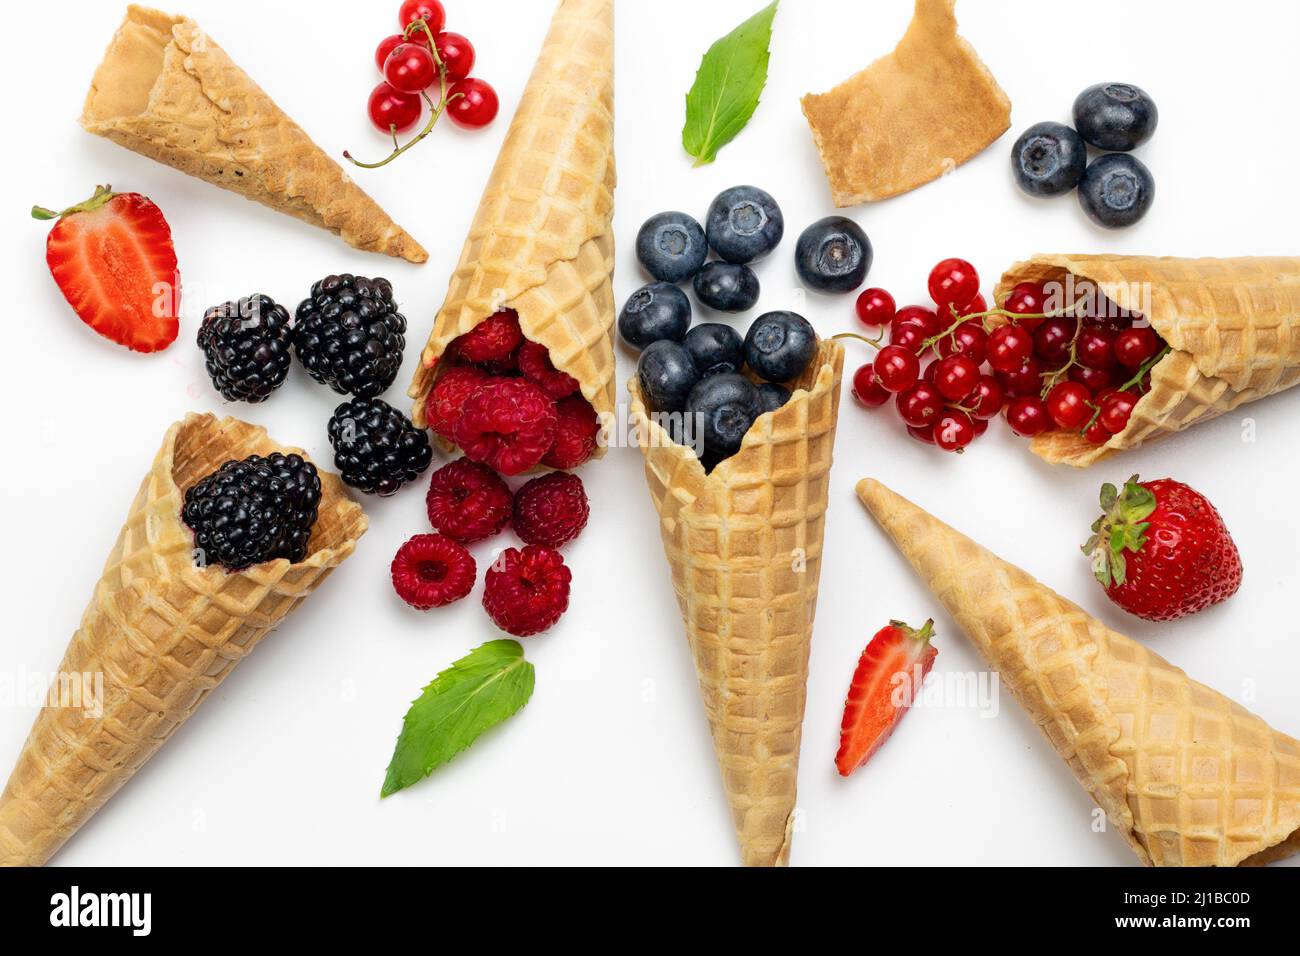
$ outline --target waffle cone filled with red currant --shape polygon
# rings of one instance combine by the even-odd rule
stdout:
[[[1038,313],[1043,303],[1058,306],[1047,314],[1064,313],[1060,318],[996,319],[989,323],[1031,325],[1035,352],[1026,362],[1069,364],[1069,385],[1089,376],[1108,376],[1081,407],[1077,427],[1056,427],[1069,409],[1053,409],[1049,428],[1027,427],[1033,452],[1048,462],[1085,467],[1113,454],[1158,439],[1300,383],[1300,257],[1194,258],[1054,254],[1037,256],[1008,268],[994,292],[997,303],[1012,312]],[[1083,336],[1108,340],[1117,359],[1109,368],[1090,368]],[[1009,417],[1016,428],[1014,397]]]
[[[613,0],[561,0],[498,158],[409,391],[414,423],[432,428],[446,447],[458,446],[507,475],[541,466],[568,468],[602,452],[591,432],[578,438],[564,426],[580,417],[590,424],[614,412],[615,390],[612,214],[616,173],[613,154]],[[513,448],[466,447],[508,430],[518,437]],[[547,449],[547,433],[570,446]],[[438,388],[454,369],[459,380]],[[492,381],[470,382],[481,373]]]

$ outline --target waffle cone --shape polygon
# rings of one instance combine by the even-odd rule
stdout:
[[[440,374],[440,360],[452,341],[501,309],[516,309],[524,336],[548,349],[553,366],[578,380],[581,392],[605,421],[615,411],[615,363],[611,331],[614,323],[612,218],[615,181],[613,107],[613,0],[561,0],[491,175],[409,391],[414,423],[426,426],[425,400]]]
[[[1151,390],[1138,401],[1126,428],[1103,445],[1094,445],[1074,432],[1057,430],[1035,437],[1030,449],[1048,462],[1084,467],[1113,454],[1165,436],[1300,383],[1300,257],[1263,257],[1224,259],[1191,259],[1104,255],[1040,255],[1011,267],[1001,278],[994,295],[1000,303],[1016,283],[1062,281],[1069,275],[1092,281],[1119,306],[1142,313],[1173,350],[1152,369]]]
[[[1132,639],[1111,630],[1062,597],[877,482],[865,478],[856,488],[861,500],[1035,722],[1144,864],[1161,866],[1258,864],[1300,852],[1300,741],[1276,731],[1225,696],[1197,682]]]
[[[234,574],[216,566],[196,567],[193,535],[180,519],[184,490],[229,460],[282,450],[262,429],[234,419],[192,414],[171,427],[132,505],[116,544],[60,666],[59,675],[103,674],[103,695],[99,708],[46,706],[38,716],[0,800],[0,865],[42,865],[146,762],[247,653],[350,554],[368,525],[360,507],[347,499],[337,477],[321,471],[322,497],[306,560],[294,564],[279,558]]]
[[[632,432],[643,454],[649,491],[660,518],[661,537],[690,646],[745,866],[787,865],[794,824],[797,770],[805,703],[808,661],[821,566],[828,482],[838,410],[844,348],[825,340],[785,406],[760,417],[747,433],[739,452],[706,474],[694,451],[675,443],[658,423],[648,417],[636,377],[629,383]]]
[[[131,5],[94,76],[80,121],[84,129],[150,158],[337,234],[353,247],[419,262],[427,261],[427,252],[399,226],[263,92],[193,20]]]

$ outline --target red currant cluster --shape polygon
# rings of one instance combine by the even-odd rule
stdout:
[[[394,152],[378,163],[361,163],[344,153],[354,164],[368,168],[383,166],[427,135],[445,111],[456,124],[466,128],[483,128],[495,118],[500,105],[496,92],[487,82],[469,76],[475,61],[475,51],[467,37],[443,30],[446,12],[439,0],[404,0],[399,11],[399,24],[403,32],[384,38],[375,50],[375,63],[385,78],[371,93],[367,105],[371,121],[381,131],[394,137]],[[405,145],[398,145],[397,136],[416,127],[427,103],[431,114],[423,130]],[[439,97],[436,103],[427,91],[437,86]]]
[[[1004,410],[1013,432],[1030,437],[1054,427],[1076,431],[1098,445],[1123,430],[1141,394],[1149,388],[1150,368],[1168,351],[1151,327],[1134,325],[1136,318],[1098,294],[1081,296],[1069,307],[1050,310],[1047,290],[1040,284],[1017,284],[1000,308],[989,309],[979,290],[979,275],[969,262],[951,257],[935,265],[927,283],[936,308],[917,305],[897,309],[894,298],[883,289],[867,289],[856,300],[857,317],[869,328],[888,328],[888,340],[849,334],[879,349],[874,362],[858,368],[853,380],[853,396],[866,407],[882,406],[892,397],[911,437],[958,453],[987,430],[988,422]]]

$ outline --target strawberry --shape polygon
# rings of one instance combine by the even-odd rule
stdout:
[[[41,220],[58,219],[47,238],[46,261],[57,284],[79,317],[96,332],[137,352],[154,352],[165,348],[177,338],[180,285],[177,261],[169,226],[158,207],[146,197],[137,193],[114,193],[108,185],[97,187],[93,198],[57,213],[40,207],[32,207],[32,217]]]
[[[1243,566],[1237,549],[1219,513],[1205,497],[1184,484],[1168,478],[1144,483],[1134,474],[1119,491],[1109,482],[1102,487],[1100,499],[1104,514],[1091,526],[1094,533],[1082,550],[1092,559],[1095,575],[1112,601],[1131,614],[1153,621],[1170,621],[1224,601],[1239,589]]]
[[[838,772],[845,777],[865,763],[888,738],[913,702],[937,655],[937,649],[930,643],[934,621],[928,619],[919,631],[895,620],[876,633],[861,655],[848,691],[842,723],[840,745],[835,761]]]

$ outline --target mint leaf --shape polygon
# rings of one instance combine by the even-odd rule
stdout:
[[[496,640],[481,645],[437,675],[407,712],[381,791],[382,798],[419,781],[474,742],[483,732],[510,717],[526,704],[534,689],[535,667],[524,659],[522,646],[514,640]]]
[[[697,158],[696,167],[712,162],[720,148],[730,142],[748,122],[757,107],[767,76],[772,25],[779,2],[773,2],[712,45],[703,57],[693,85],[686,98],[686,119],[682,135],[683,145],[687,153]]]

